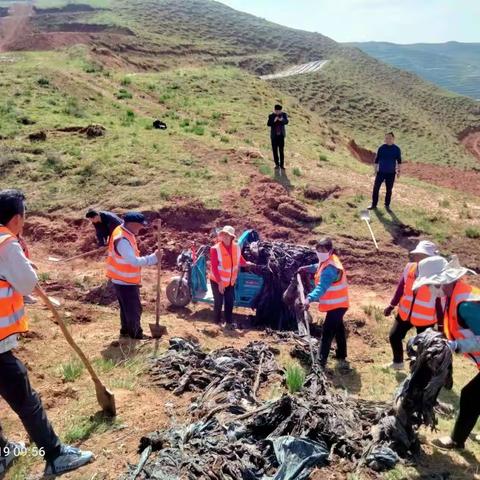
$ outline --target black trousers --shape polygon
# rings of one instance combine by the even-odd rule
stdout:
[[[379,192],[382,184],[385,182],[386,189],[385,202],[385,206],[390,206],[392,195],[396,174],[394,173],[386,173],[378,172],[375,179],[372,196],[372,206],[375,207],[377,206],[379,198]]]
[[[320,349],[320,364],[325,365],[328,358],[333,340],[335,338],[337,346],[336,355],[336,359],[343,360],[347,358],[347,348],[345,327],[343,321],[344,316],[347,310],[346,308],[340,308],[334,310],[328,311],[323,325]]]
[[[231,324],[233,321],[233,311],[235,296],[235,292],[233,286],[226,287],[223,295],[220,293],[219,288],[217,283],[211,280],[211,285],[212,291],[214,298],[214,315],[216,323],[221,323],[221,315],[223,304],[225,304],[225,320],[227,324]]]
[[[121,285],[113,284],[120,307],[120,314],[121,326],[120,333],[123,335],[127,335],[132,338],[141,338],[143,334],[141,323],[142,307],[140,297],[140,287],[137,285]]]
[[[275,165],[283,167],[284,165],[284,153],[285,137],[281,135],[276,135],[271,137],[272,148]]]
[[[480,415],[480,372],[462,389],[460,399],[460,408],[459,415],[456,421],[451,438],[459,445],[463,445],[472,431]]]
[[[402,363],[404,359],[404,353],[403,346],[402,342],[410,329],[414,327],[410,322],[404,321],[397,315],[391,329],[389,334],[389,338],[393,354],[393,363]],[[417,334],[419,334],[426,330],[428,326],[423,327],[416,327]]]
[[[50,462],[60,454],[61,443],[58,437],[55,433],[47,417],[38,394],[33,390],[29,381],[27,369],[23,363],[14,356],[12,352],[0,353],[0,395],[18,416],[23,424],[25,429],[38,448],[43,448],[45,452],[45,459]],[[7,440],[0,424],[0,448],[5,447]]]

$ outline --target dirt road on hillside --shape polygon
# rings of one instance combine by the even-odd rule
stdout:
[[[328,60],[323,60],[306,63],[307,64],[296,65],[289,68],[280,72],[274,74],[266,75],[259,77],[264,80],[270,80],[279,78],[283,78],[291,76],[316,72],[325,66],[328,62]]]
[[[33,13],[33,5],[30,3],[19,3],[17,4],[13,4],[10,8],[8,16],[0,18],[0,52],[8,51],[11,44],[15,44],[21,38],[28,33],[29,20]]]

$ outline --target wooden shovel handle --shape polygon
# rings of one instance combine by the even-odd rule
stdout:
[[[99,248],[80,254],[61,260],[59,261],[63,263],[64,263],[77,259],[83,258],[98,252],[107,250],[106,249],[106,247],[99,247]]]
[[[35,292],[42,300],[51,312],[54,318],[57,322],[63,334],[67,341],[80,358],[89,372],[94,382],[101,384],[101,382],[90,362],[85,355],[78,345],[77,345],[66,326],[65,323],[60,314],[41,287],[37,285]]]

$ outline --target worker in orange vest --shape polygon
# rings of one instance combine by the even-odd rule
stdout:
[[[438,254],[438,247],[431,241],[424,240],[419,242],[415,249],[410,252],[411,262],[407,263],[397,287],[396,292],[391,301],[389,306],[384,309],[384,315],[389,316],[398,304],[398,311],[393,325],[390,331],[389,338],[393,354],[393,362],[386,366],[397,371],[405,369],[403,360],[404,354],[402,342],[410,329],[415,327],[418,334],[431,327],[443,318],[443,306],[440,298],[436,299],[432,296],[428,287],[421,288],[417,292],[413,293],[413,284],[417,276],[417,270],[418,262],[424,259]]]
[[[38,281],[35,271],[25,255],[18,241],[23,229],[25,218],[25,196],[20,190],[0,190],[0,395],[21,420],[24,427],[36,446],[35,454],[44,458],[46,462],[45,475],[54,475],[77,469],[93,460],[93,454],[67,445],[63,445],[51,426],[38,394],[33,389],[30,383],[27,368],[13,353],[18,346],[18,335],[28,331],[28,322],[25,312],[23,296],[32,293]],[[18,457],[26,453],[24,443],[8,441],[0,424],[0,479]]]
[[[113,284],[120,307],[120,317],[121,323],[120,336],[136,339],[150,339],[143,332],[141,325],[142,306],[140,298],[141,272],[141,267],[157,265],[161,258],[161,252],[157,250],[152,255],[141,256],[137,245],[136,236],[148,223],[143,214],[136,212],[129,212],[123,218],[123,223],[114,229],[109,239],[106,274]]]
[[[231,226],[224,226],[217,234],[218,241],[210,250],[210,271],[209,275],[214,301],[214,319],[217,324],[221,324],[221,314],[224,303],[225,305],[225,321],[227,326],[234,329],[239,327],[233,320],[233,310],[235,299],[235,286],[240,268],[253,265],[245,260],[242,254],[239,246],[235,241],[235,229]]]
[[[335,337],[337,346],[336,355],[340,370],[349,371],[350,367],[347,360],[347,350],[346,333],[343,318],[349,307],[349,296],[346,272],[334,249],[332,240],[326,236],[315,245],[319,262],[310,266],[300,267],[299,272],[305,271],[311,273],[315,272],[315,288],[307,295],[305,307],[307,310],[312,302],[318,302],[319,311],[327,313],[323,326],[319,358],[320,366],[325,369],[333,340]]]
[[[36,270],[38,269],[36,265],[32,263],[28,246],[26,242],[22,236],[18,235],[17,238],[20,245],[23,251],[25,256],[30,262],[33,268]],[[37,299],[34,297],[30,295],[25,295],[24,298],[24,304],[28,305],[32,305],[37,303]]]
[[[468,358],[480,369],[480,288],[474,287],[468,284],[465,278],[466,274],[475,272],[461,266],[455,256],[450,262],[438,256],[426,259],[419,263],[418,270],[418,277],[414,284],[414,291],[424,287],[429,287],[433,296],[438,297],[447,297],[444,322],[444,332],[454,353],[462,353]],[[480,416],[480,371],[461,391],[459,412],[451,436],[437,439],[432,443],[442,449],[463,449],[465,444]]]

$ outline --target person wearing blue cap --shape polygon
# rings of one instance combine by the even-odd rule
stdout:
[[[109,241],[106,274],[113,284],[120,307],[120,317],[121,323],[120,336],[138,339],[149,339],[143,333],[141,325],[142,306],[140,298],[141,268],[145,266],[152,266],[157,264],[161,257],[161,253],[157,250],[152,254],[145,256],[141,256],[137,245],[136,237],[148,223],[143,214],[136,212],[129,212],[123,216],[123,223],[113,231]]]

